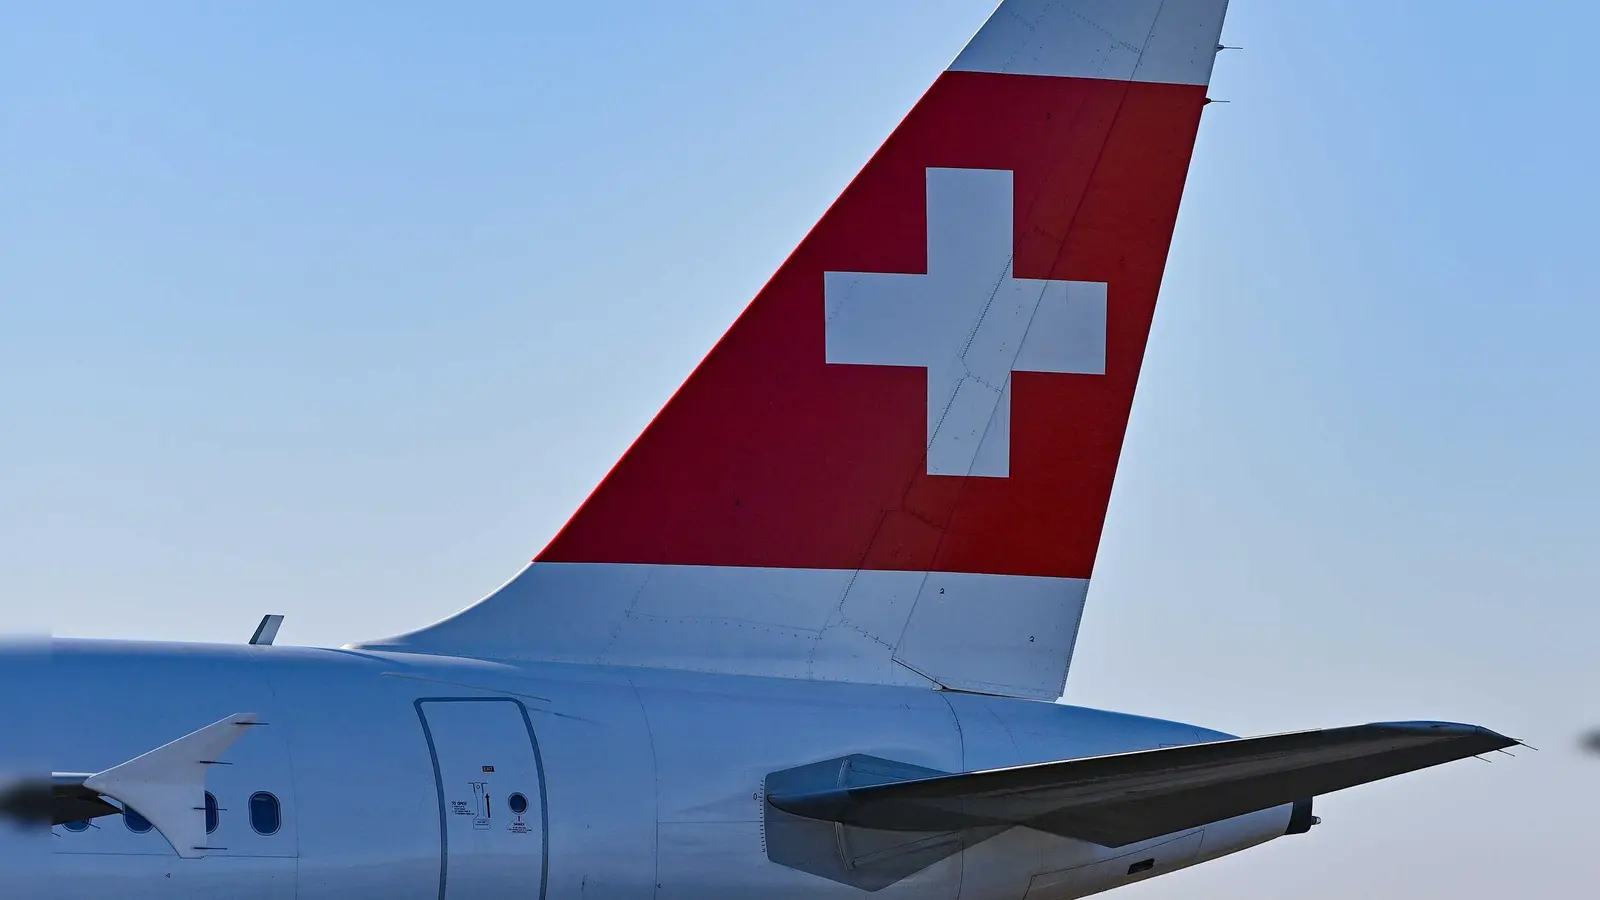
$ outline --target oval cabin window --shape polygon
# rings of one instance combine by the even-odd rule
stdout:
[[[273,794],[265,792],[257,792],[249,799],[249,816],[253,830],[262,835],[273,835],[279,830],[281,823],[281,808],[279,800]]]
[[[141,814],[131,808],[124,808],[123,815],[125,825],[128,830],[137,834],[143,834],[149,832],[152,828],[152,824]]]
[[[208,835],[216,831],[219,823],[220,812],[217,800],[211,792],[207,791],[204,795],[205,830]]]

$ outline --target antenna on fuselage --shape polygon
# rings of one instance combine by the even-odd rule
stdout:
[[[272,645],[285,617],[278,614],[269,614],[263,616],[249,642],[250,645],[268,646]]]

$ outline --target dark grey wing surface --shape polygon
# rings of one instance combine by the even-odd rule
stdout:
[[[1514,746],[1519,742],[1478,726],[1405,721],[1266,736],[900,781],[884,784],[769,796],[772,806],[797,816],[880,830],[930,832],[998,826],[1024,826],[1113,848],[1432,766]]]
[[[98,793],[82,786],[87,774],[58,774],[48,778],[22,779],[0,785],[0,818],[26,823],[48,823],[55,825],[119,813],[120,809],[106,802]]]

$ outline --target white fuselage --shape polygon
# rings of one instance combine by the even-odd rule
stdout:
[[[814,898],[867,896],[861,889],[772,861],[764,832],[764,781],[770,773],[848,754],[864,754],[940,771],[955,772],[1225,738],[1192,726],[1047,703],[909,688],[557,664],[517,663],[347,650],[62,640],[54,642],[46,676],[28,690],[29,715],[42,727],[54,771],[98,772],[235,712],[259,713],[266,727],[253,728],[208,772],[207,789],[216,799],[215,825],[201,859],[180,859],[157,829],[138,834],[120,814],[53,829],[51,866],[24,877],[50,878],[49,890],[15,896],[154,898],[461,900],[484,898]],[[1282,807],[1116,850],[1016,827],[873,893],[881,897],[1035,900],[1081,896],[1243,849],[1284,833],[1290,810]],[[817,852],[851,854],[844,841]]]

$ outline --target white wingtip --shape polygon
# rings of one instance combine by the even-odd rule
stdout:
[[[206,849],[205,792],[207,767],[215,763],[249,726],[260,724],[260,715],[255,713],[238,713],[219,720],[153,750],[84,779],[84,786],[138,811],[166,838],[181,858],[203,858]]]

